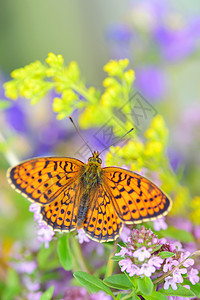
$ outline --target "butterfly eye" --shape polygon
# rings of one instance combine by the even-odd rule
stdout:
[[[102,161],[99,157],[97,160],[98,163],[102,164]]]

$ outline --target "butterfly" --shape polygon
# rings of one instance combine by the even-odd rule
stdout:
[[[89,158],[87,164],[77,159],[65,157],[44,157],[27,160],[8,170],[8,181],[15,190],[31,201],[37,203],[41,206],[40,213],[44,222],[56,231],[66,231],[70,232],[76,229],[82,228],[87,236],[92,239],[99,242],[106,242],[115,240],[120,234],[123,223],[128,224],[137,224],[146,221],[154,220],[168,213],[172,205],[170,198],[165,195],[155,184],[148,179],[134,172],[118,167],[101,167],[102,162],[98,151],[94,151],[92,157]]]

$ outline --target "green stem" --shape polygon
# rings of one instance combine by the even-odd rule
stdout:
[[[4,145],[5,143],[5,149],[6,149],[4,153],[5,157],[9,164],[11,166],[15,165],[19,163],[19,161],[15,154],[11,151],[6,143],[6,141],[2,134],[1,133],[0,131],[0,143],[1,141]]]
[[[72,252],[73,256],[78,263],[79,264],[79,268],[83,271],[89,273],[90,273],[90,272],[85,261],[82,251],[80,247],[80,245],[73,235],[71,238],[71,244]]]
[[[112,275],[113,270],[114,260],[111,259],[116,251],[117,243],[117,241],[115,241],[113,247],[109,256],[106,270],[105,277],[105,278]]]

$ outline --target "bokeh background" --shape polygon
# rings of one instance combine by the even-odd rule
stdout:
[[[6,99],[3,88],[3,83],[9,79],[9,73],[13,70],[36,60],[44,61],[48,53],[62,54],[67,65],[70,61],[77,61],[86,83],[102,90],[102,82],[105,77],[103,66],[111,59],[129,58],[131,67],[136,73],[135,90],[139,91],[155,108],[164,118],[169,129],[169,146],[168,151],[172,167],[174,171],[183,175],[181,180],[184,185],[188,186],[192,195],[200,195],[200,186],[199,182],[200,174],[200,76],[200,2],[196,0],[189,1],[185,0],[170,1],[148,0],[133,1],[108,0],[94,1],[90,0],[80,1],[58,0],[28,1],[22,0],[6,1],[0,0],[0,99]],[[0,229],[2,257],[7,255],[15,242],[20,240],[27,241],[27,236],[33,228],[32,215],[28,210],[29,205],[20,195],[12,194],[5,178],[5,173],[10,164],[31,157],[41,155],[59,155],[74,156],[74,148],[79,147],[82,143],[68,120],[57,121],[51,107],[53,95],[50,95],[32,107],[27,99],[20,99],[15,102],[11,101],[8,108],[0,111],[0,151],[8,147],[6,158],[2,153],[0,159]],[[3,261],[0,272],[1,280],[5,275]],[[87,136],[87,131],[83,133]]]

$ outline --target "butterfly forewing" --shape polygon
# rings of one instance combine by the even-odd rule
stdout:
[[[124,222],[128,224],[131,223],[139,223],[143,221],[149,221],[167,214],[171,207],[171,201],[156,185],[146,178],[139,175],[133,172],[124,169],[112,167],[103,168],[104,174],[104,183],[111,196],[114,207],[119,218]]]
[[[77,179],[81,174],[84,164],[80,161],[76,159],[68,158],[53,158],[38,158],[26,161],[8,170],[8,179],[12,186],[19,192],[26,196],[29,200],[45,205],[54,201],[65,188]]]
[[[92,200],[85,220],[83,228],[86,234],[92,239],[102,242],[111,241],[116,239],[119,235],[121,230],[122,224],[116,213],[109,195],[105,189],[99,184],[97,191],[93,190],[91,197]]]

